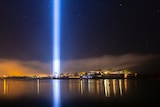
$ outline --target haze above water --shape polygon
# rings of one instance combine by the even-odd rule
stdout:
[[[53,107],[55,99],[53,94],[55,87],[54,88],[54,83],[55,81],[59,81],[60,85],[60,89],[61,107],[84,107],[95,106],[100,107],[107,106],[111,107],[112,106],[141,106],[148,105],[155,106],[160,100],[159,101],[160,89],[160,80],[151,80],[117,79],[104,79],[106,80],[101,79],[93,80],[95,79],[87,80],[72,79],[66,80],[57,80],[27,79],[29,80],[21,79],[1,79],[0,82],[0,104],[6,107],[8,106],[23,107]]]

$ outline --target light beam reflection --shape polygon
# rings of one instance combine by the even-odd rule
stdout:
[[[53,95],[54,99],[53,104],[54,102],[53,107],[61,107],[60,94],[60,81],[58,80],[54,80],[53,83],[53,91],[54,89]]]

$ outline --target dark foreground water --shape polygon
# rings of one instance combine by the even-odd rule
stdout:
[[[127,107],[146,106],[159,106],[160,100],[160,80],[143,80],[121,79],[111,79],[83,80],[76,79],[64,80],[43,80],[39,79],[35,80],[29,79],[1,79],[0,82],[0,106],[5,107],[108,107],[123,106]],[[56,104],[60,104],[61,105],[56,105]]]

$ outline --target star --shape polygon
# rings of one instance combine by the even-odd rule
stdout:
[[[124,5],[121,3],[118,5],[121,7]]]
[[[24,15],[26,16],[21,17],[21,22],[25,22],[28,18],[28,16]]]

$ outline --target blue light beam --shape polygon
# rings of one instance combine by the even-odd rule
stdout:
[[[53,42],[53,48],[54,46],[53,55],[54,59],[53,64],[53,74],[56,73],[56,78],[58,78],[58,74],[60,74],[60,1],[62,0],[52,0],[54,1],[53,4],[54,2],[53,7],[54,11],[53,12],[54,17],[53,26],[54,26],[53,33],[54,38],[52,39],[54,39]],[[58,80],[54,80],[53,83],[53,95],[54,99],[53,103],[53,107],[61,107],[60,100],[60,81]]]
[[[54,0],[53,4],[54,2],[54,45],[53,43],[54,50],[53,55],[54,53],[53,57],[54,55],[53,71],[53,74],[55,72],[57,74],[61,73],[60,72],[60,1],[62,0]]]

